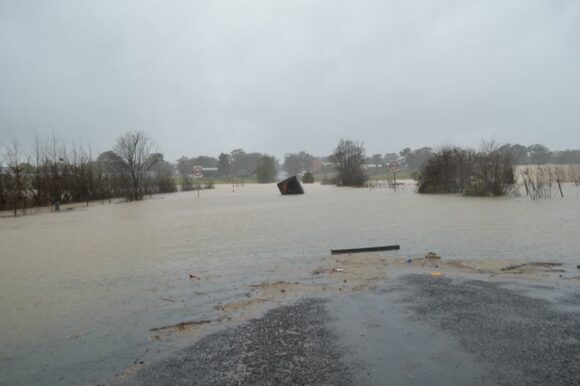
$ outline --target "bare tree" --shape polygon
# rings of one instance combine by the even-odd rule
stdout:
[[[478,154],[477,154],[474,173],[475,177],[470,185],[470,189],[466,192],[469,194],[481,196],[485,195],[500,196],[507,194],[509,190],[513,188],[515,182],[514,177],[514,166],[513,156],[511,152],[503,150],[501,145],[494,140],[483,141]]]
[[[365,182],[367,178],[363,168],[364,163],[366,158],[365,154],[365,150],[362,144],[348,140],[341,139],[338,145],[331,156],[332,161],[338,173],[336,184],[343,186],[362,186]]]
[[[91,151],[89,146],[89,152],[85,151],[84,147],[73,144],[72,153],[72,161],[69,166],[70,172],[69,170],[68,186],[72,200],[76,202],[86,201],[88,206],[89,200],[93,198],[93,192],[94,188],[93,183],[93,168],[91,167],[92,157]]]
[[[25,169],[23,163],[23,154],[19,143],[17,139],[13,139],[10,145],[5,146],[5,150],[7,162],[9,179],[8,182],[8,200],[12,205],[15,217],[19,209],[25,208],[26,194],[26,190]]]
[[[7,202],[7,191],[6,187],[7,179],[5,175],[5,169],[2,165],[0,157],[0,210],[4,210],[6,206]]]
[[[152,139],[142,131],[130,131],[119,137],[114,148],[114,152],[122,159],[123,163],[124,175],[126,179],[127,195],[127,199],[130,201],[143,199],[144,193],[144,181],[146,173],[154,166],[156,158],[151,156],[154,144]]]
[[[54,209],[56,210],[60,210],[60,205],[62,201],[67,199],[65,184],[65,179],[68,159],[64,143],[53,134],[47,149],[47,160],[46,162],[49,166],[50,173],[49,174],[49,179],[52,193]]]
[[[46,165],[44,161],[46,160],[44,146],[40,138],[37,134],[34,139],[34,177],[32,183],[33,195],[36,207],[47,204],[48,190],[46,183]]]

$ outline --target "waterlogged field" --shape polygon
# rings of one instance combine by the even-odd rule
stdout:
[[[329,249],[395,244],[401,244],[401,251],[388,253],[397,256],[421,256],[432,250],[447,259],[508,258],[576,263],[580,260],[580,201],[573,186],[565,187],[565,197],[542,201],[508,198],[468,198],[457,196],[427,196],[414,194],[411,187],[395,192],[384,189],[352,189],[307,184],[304,196],[281,197],[274,184],[232,187],[223,184],[211,191],[180,193],[133,203],[115,203],[0,220],[0,384],[83,384],[110,381],[112,376],[135,363],[151,347],[151,328],[182,321],[214,318],[220,313],[216,306],[244,297],[249,285],[265,282],[304,280],[304,273],[314,270],[318,262],[314,257],[329,255]],[[158,351],[170,352],[172,346],[157,346]],[[200,278],[190,279],[189,272]]]

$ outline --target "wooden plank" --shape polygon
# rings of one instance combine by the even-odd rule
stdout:
[[[344,249],[331,249],[331,254],[348,254],[352,253],[373,252],[384,251],[395,250],[399,250],[401,246],[397,245],[391,245],[387,246],[367,247],[360,248]]]

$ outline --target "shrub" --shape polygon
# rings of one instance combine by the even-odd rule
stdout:
[[[419,193],[461,193],[472,196],[500,196],[506,194],[514,184],[513,158],[509,152],[502,151],[499,145],[492,141],[484,142],[480,150],[476,152],[470,149],[463,149],[456,147],[445,147],[433,154],[423,167],[417,179]]]
[[[314,183],[315,180],[313,175],[311,172],[307,172],[303,175],[302,182],[305,183]]]

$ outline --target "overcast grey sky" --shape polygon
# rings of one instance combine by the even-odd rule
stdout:
[[[115,138],[130,128],[148,131],[170,161],[182,155],[216,154],[241,147],[248,151],[265,151],[278,156],[301,149],[320,155],[330,153],[341,136],[365,142],[368,154],[396,151],[403,147],[448,144],[477,146],[482,138],[494,138],[502,142],[543,143],[555,149],[580,147],[580,0],[469,1],[431,0],[276,1],[78,0],[0,0],[0,139],[13,135],[28,143],[36,133],[89,143],[99,152],[111,148]]]

